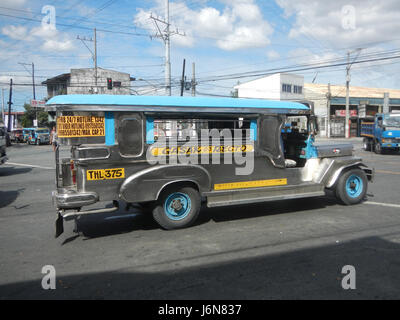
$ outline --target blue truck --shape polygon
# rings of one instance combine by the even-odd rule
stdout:
[[[393,151],[398,152],[400,149],[400,114],[376,114],[373,122],[361,122],[361,136],[364,137],[363,144],[364,142],[364,150],[369,151],[373,151],[378,154],[380,154],[384,151]]]

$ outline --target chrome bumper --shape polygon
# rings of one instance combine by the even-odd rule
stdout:
[[[96,203],[99,199],[97,193],[79,193],[75,191],[71,191],[60,193],[62,192],[54,191],[52,193],[53,204],[59,209],[74,209],[79,208]]]

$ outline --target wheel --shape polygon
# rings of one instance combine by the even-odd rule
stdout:
[[[356,168],[345,172],[341,175],[338,181],[336,188],[336,196],[343,204],[348,205],[352,205],[360,203],[364,198],[366,194],[368,186],[368,180],[366,175],[364,171],[360,169]]]
[[[366,151],[371,151],[371,144],[368,138],[364,138],[363,141],[363,149]]]
[[[158,224],[163,228],[167,230],[178,229],[188,227],[194,223],[199,215],[201,204],[201,198],[199,192],[193,188],[189,187],[172,187],[164,191],[160,196],[153,210],[153,217]]]
[[[379,142],[377,141],[374,145],[374,152],[377,154],[382,154],[382,148]]]

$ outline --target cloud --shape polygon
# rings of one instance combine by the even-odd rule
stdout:
[[[295,22],[289,34],[290,38],[298,38],[302,36],[321,46],[338,48],[354,46],[388,40],[392,40],[400,28],[400,2],[397,0],[387,0],[378,2],[374,0],[364,0],[351,3],[347,0],[325,1],[313,1],[312,3],[308,0],[276,0],[277,4],[284,9],[286,17],[294,16]]]
[[[280,54],[274,50],[271,50],[267,52],[267,55],[268,59],[273,60],[279,59],[280,58]]]
[[[46,40],[42,46],[42,49],[45,51],[69,51],[75,48],[71,40],[58,41],[56,40]]]
[[[41,25],[38,27],[34,27],[31,31],[30,33],[32,37],[33,36],[38,37],[43,39],[47,39],[56,37],[58,34],[58,32],[52,25],[48,24],[43,24],[45,25]]]
[[[41,49],[47,52],[64,51],[69,51],[75,48],[73,43],[69,37],[65,34],[62,34],[49,24],[45,24],[33,28],[29,31],[26,27],[10,25],[6,26],[1,29],[2,33],[12,39],[19,40],[28,41],[32,43],[40,43],[39,46]]]
[[[12,39],[19,40],[28,40],[29,38],[29,33],[26,27],[20,26],[9,25],[2,28],[2,33]]]
[[[1,6],[9,8],[17,8],[21,7],[25,5],[27,1],[25,0],[1,0]]]
[[[194,10],[190,8],[183,2],[170,2],[171,23],[177,26],[186,33],[186,37],[177,36],[173,37],[174,44],[185,46],[193,46],[201,40],[213,41],[216,46],[223,50],[228,51],[249,48],[265,47],[271,43],[269,37],[273,34],[273,29],[269,23],[263,19],[262,14],[256,3],[252,0],[236,0],[232,1],[222,1],[225,5],[223,9],[219,10],[213,7],[204,7],[199,10]],[[134,17],[134,23],[138,25],[149,29],[156,30],[153,23],[149,18],[150,14],[164,16],[160,6],[151,10],[147,10],[139,9],[137,13]]]

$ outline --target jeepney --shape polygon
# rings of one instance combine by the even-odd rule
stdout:
[[[41,144],[49,144],[50,142],[50,132],[48,128],[32,128],[28,134],[27,139],[28,144],[40,145]]]
[[[22,129],[23,141],[25,143],[29,143],[29,139],[31,135],[35,128],[24,128]]]
[[[53,200],[57,208],[56,237],[63,233],[63,220],[73,220],[83,215],[117,211],[120,203],[143,205],[162,228],[167,230],[188,227],[195,222],[199,214],[202,201],[206,201],[207,207],[218,207],[290,199],[324,196],[328,190],[333,191],[339,201],[346,205],[358,204],[365,198],[369,181],[373,181],[374,171],[363,164],[362,159],[354,156],[352,144],[328,145],[314,145],[317,123],[311,106],[303,103],[251,99],[141,96],[88,95],[62,95],[50,99],[45,106],[48,111],[56,111],[59,143],[71,146],[70,158],[60,158],[58,147],[55,154],[56,162],[56,189],[53,193]],[[82,210],[81,208],[102,202],[112,202],[114,206]]]

